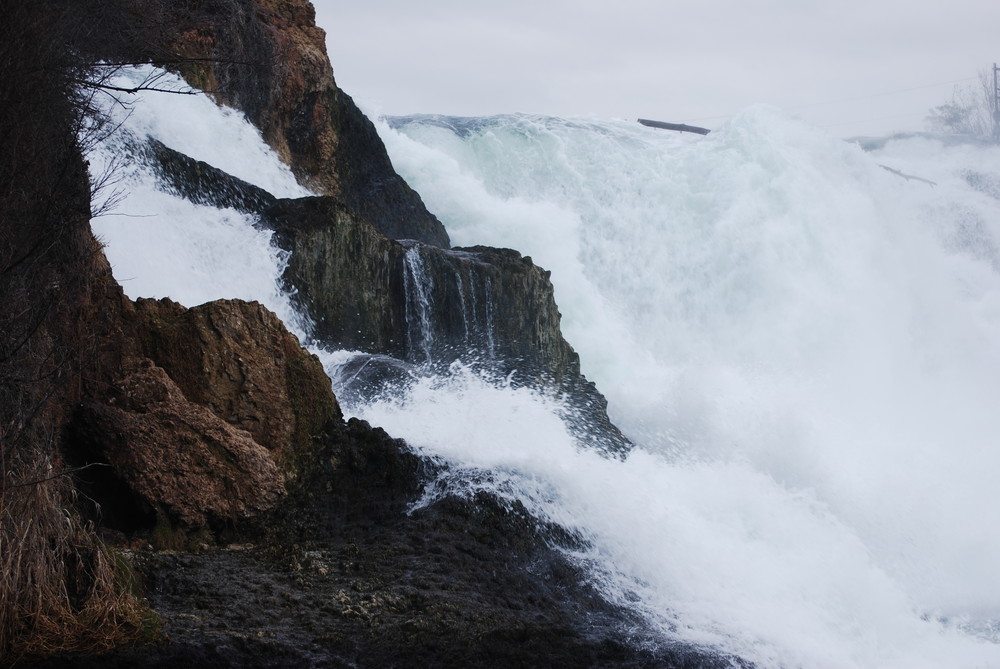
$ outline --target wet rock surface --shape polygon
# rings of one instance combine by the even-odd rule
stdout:
[[[358,420],[334,429],[313,467],[265,525],[236,538],[237,544],[196,554],[160,553],[145,557],[151,602],[162,617],[166,643],[150,646],[136,646],[100,657],[62,657],[35,666],[100,667],[175,667],[717,667],[730,666],[727,659],[688,648],[673,646],[651,634],[636,615],[610,605],[585,583],[583,573],[552,545],[572,546],[579,540],[555,529],[541,526],[518,507],[507,507],[485,493],[468,500],[447,496],[428,506],[409,511],[435,466],[408,451],[403,443]]]
[[[352,214],[335,198],[325,196],[281,200],[263,213],[262,224],[275,230],[275,242],[290,254],[284,277],[287,287],[294,290],[294,300],[314,324],[314,337],[330,346],[400,356],[405,355],[406,314],[402,270],[404,248],[367,222]]]
[[[446,248],[450,245],[448,234],[438,219],[426,209],[419,195],[396,174],[375,128],[350,97],[336,85],[326,51],[324,31],[315,25],[315,12],[308,0],[205,0],[196,4],[186,3],[163,10],[172,29],[164,38],[163,50],[190,59],[177,66],[186,79],[201,90],[210,91],[218,102],[240,109],[261,132],[266,142],[287,162],[300,182],[317,193],[337,197],[349,211],[394,239],[414,239]]]
[[[389,356],[365,354],[355,355],[335,369],[330,370],[335,380],[339,397],[349,405],[358,405],[380,399],[385,399],[405,393],[418,378],[418,371],[414,366]]]

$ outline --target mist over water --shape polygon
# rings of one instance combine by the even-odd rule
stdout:
[[[989,511],[998,504],[1000,410],[1000,262],[1000,150],[914,138],[889,143],[872,155],[768,108],[749,109],[707,137],[666,133],[623,122],[514,116],[483,119],[399,118],[380,128],[395,165],[446,225],[456,244],[512,245],[551,271],[567,339],[580,351],[584,371],[609,399],[613,420],[642,447],[626,464],[606,464],[590,483],[598,503],[579,524],[602,534],[595,542],[650,608],[688,638],[704,640],[770,666],[940,666],[1000,664],[1000,650],[945,631],[962,627],[991,638],[1000,614],[1000,531]],[[936,183],[901,178],[881,165]],[[596,491],[614,481],[620,494]]]
[[[611,461],[578,446],[563,421],[559,401],[457,364],[392,396],[346,408],[450,467],[426,496],[487,488],[585,537],[589,547],[576,554],[608,596],[640,611],[669,635],[771,667],[999,667],[1000,528],[997,524],[1000,410],[1000,150],[911,137],[868,153],[767,108],[753,108],[706,137],[666,133],[623,122],[529,117],[396,119],[379,128],[397,168],[446,225],[455,244],[512,246],[551,271],[566,337],[581,355],[584,371],[608,398],[613,419],[638,445],[625,461]],[[169,296],[189,306],[218,297],[256,298],[278,313],[302,339],[307,331],[278,287],[284,259],[249,216],[192,204],[164,192],[151,171],[137,164],[124,172],[128,197],[113,213],[93,223],[129,296]],[[147,94],[123,126],[134,138],[148,135],[285,197],[305,194],[245,120],[199,96],[164,99]],[[351,353],[318,351],[333,374]],[[118,148],[112,143],[90,156],[94,170]],[[935,182],[935,186],[891,174],[881,164]]]

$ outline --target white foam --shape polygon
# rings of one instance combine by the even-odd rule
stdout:
[[[109,83],[127,89],[148,82],[157,90],[144,90],[133,95],[122,93],[114,94],[125,106],[118,104],[106,97],[97,101],[106,103],[112,118],[123,124],[123,129],[141,138],[149,136],[194,159],[203,161],[234,176],[266,190],[276,197],[299,197],[314,194],[297,183],[289,168],[262,139],[260,131],[247,120],[242,113],[230,108],[216,105],[208,96],[192,88],[176,75],[150,66],[120,69]]]
[[[1000,335],[1000,206],[988,187],[1000,174],[998,149],[950,147],[919,139],[889,144],[872,157],[767,108],[750,110],[708,137],[674,135],[615,121],[573,121],[520,117],[479,121],[467,136],[413,124],[403,134],[380,127],[395,164],[446,224],[456,243],[513,246],[552,271],[567,337],[581,354],[585,371],[609,398],[615,419],[641,445],[625,462],[609,461],[578,448],[560,420],[556,401],[455,367],[448,374],[419,381],[402,397],[350,409],[452,466],[448,485],[459,491],[485,486],[590,539],[591,549],[580,555],[610,596],[634,606],[677,638],[711,645],[767,666],[846,667],[1000,667],[1000,647],[987,640],[1000,621],[1000,532],[991,517],[998,500],[1000,360],[995,343]],[[284,260],[247,218],[236,212],[192,205],[157,190],[154,178],[140,169],[127,174],[128,198],[115,213],[93,222],[129,295],[169,296],[189,305],[219,296],[261,300],[289,321],[296,318],[278,284]],[[138,107],[125,126],[268,188],[295,194],[287,173],[238,118],[205,100],[182,112],[158,101]],[[890,174],[879,163],[934,181],[936,187]],[[331,369],[349,354],[327,353]],[[973,189],[967,170],[986,175]]]
[[[113,123],[120,124],[119,130],[89,154],[92,175],[99,177],[111,168],[113,180],[104,197],[117,190],[124,197],[110,210],[92,220],[93,231],[104,244],[114,275],[130,297],[169,297],[189,307],[217,299],[237,298],[259,301],[273,311],[302,338],[308,325],[296,314],[279,280],[287,259],[271,242],[271,232],[256,227],[254,217],[235,210],[198,205],[164,191],[150,168],[140,163],[122,164],[118,157],[150,136],[176,150],[224,170],[284,198],[310,194],[296,183],[290,171],[263,141],[258,131],[235,111],[217,106],[203,94],[187,95],[145,91],[137,96],[118,95],[127,105],[114,104],[110,98],[104,100]],[[149,67],[125,68],[111,84],[128,89],[154,77],[158,88],[190,91],[177,76]]]
[[[636,580],[645,606],[688,638],[707,640],[769,666],[968,666],[1000,664],[1000,647],[967,637],[962,629],[988,634],[1000,618],[1000,581],[992,573],[1000,558],[1000,531],[987,512],[999,503],[1000,415],[993,405],[1000,394],[1000,203],[988,184],[1000,177],[1000,149],[950,146],[922,139],[890,143],[875,156],[825,135],[771,108],[751,108],[706,138],[665,133],[622,122],[514,117],[458,121],[459,135],[437,123],[411,122],[399,132],[379,127],[397,167],[445,223],[455,242],[513,245],[552,271],[567,337],[581,354],[584,371],[608,397],[617,423],[643,446],[625,465],[611,464],[587,480],[595,498],[566,501],[564,512],[588,508],[577,524],[592,533],[606,569]],[[557,480],[544,464],[529,463],[517,471],[530,479]],[[903,179],[880,167],[881,163],[938,184]],[[446,435],[427,435],[420,442],[433,453]],[[577,489],[571,480],[557,479],[560,496]],[[455,460],[476,459],[471,440],[466,453],[448,453]],[[394,433],[410,438],[408,421],[399,419]],[[973,189],[966,172],[986,174]],[[562,466],[586,477],[572,458]]]

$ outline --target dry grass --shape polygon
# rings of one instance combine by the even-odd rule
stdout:
[[[80,69],[67,45],[78,28],[76,17],[84,3],[55,0],[0,3],[0,144],[5,148],[0,154],[0,666],[6,666],[27,655],[76,650],[100,651],[137,633],[150,615],[131,586],[131,573],[126,562],[117,558],[80,519],[74,503],[75,488],[69,477],[59,475],[59,438],[81,384],[80,369],[89,344],[85,317],[88,239],[89,184],[74,132],[86,112],[73,95],[73,83]]]
[[[134,574],[127,560],[102,544],[90,530],[79,521],[72,509],[73,485],[63,476],[39,483],[31,483],[51,476],[52,469],[45,463],[19,475],[7,470],[0,493],[0,665],[9,665],[24,657],[63,652],[101,652],[141,635],[149,628],[155,617],[139,596]]]

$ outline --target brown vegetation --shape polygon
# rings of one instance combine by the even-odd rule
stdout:
[[[144,607],[126,586],[130,572],[128,565],[102,544],[75,510],[75,491],[61,452],[62,427],[87,378],[96,378],[103,359],[101,325],[109,320],[96,305],[105,304],[111,279],[89,227],[91,189],[76,135],[88,122],[88,96],[74,85],[85,71],[68,46],[78,26],[69,5],[41,0],[32,3],[2,2],[0,30],[0,180],[0,666],[25,654],[61,648],[102,648],[136,631],[143,625]]]
[[[98,96],[113,95],[127,105],[127,93],[109,84],[114,68],[137,62],[179,63],[185,56],[163,49],[183,17],[201,22],[204,13],[192,3],[140,2],[133,0],[40,0],[30,3],[0,2],[0,146],[0,338],[0,667],[28,655],[106,649],[148,631],[154,618],[143,600],[127,558],[99,541],[92,522],[143,529],[167,543],[205,537],[266,510],[284,495],[284,481],[330,419],[341,417],[321,366],[260,304],[224,304],[188,311],[178,305],[148,304],[139,312],[123,294],[89,228],[95,189],[113,183],[113,174],[89,177],[82,153],[113,130],[94,105]],[[203,381],[214,389],[210,397],[198,395]],[[154,79],[139,87],[156,88]]]

